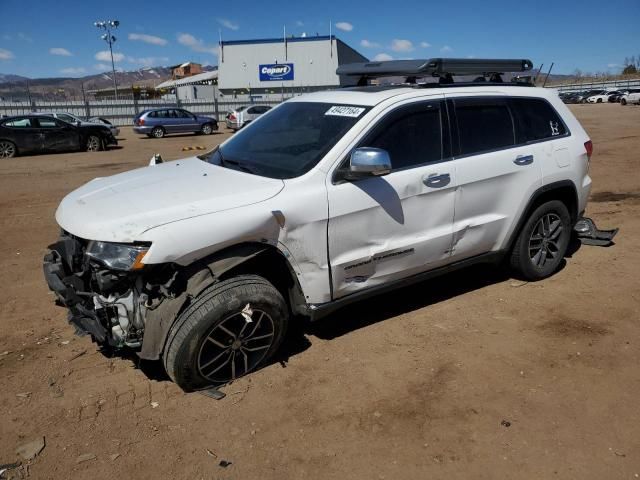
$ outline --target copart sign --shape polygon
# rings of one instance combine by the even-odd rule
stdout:
[[[288,63],[286,64],[265,64],[259,65],[259,77],[260,81],[277,81],[294,80],[294,65]]]

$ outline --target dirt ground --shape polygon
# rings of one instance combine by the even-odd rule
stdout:
[[[571,106],[594,142],[592,199],[587,212],[602,228],[621,227],[612,248],[583,247],[574,252],[558,275],[537,283],[522,283],[484,266],[466,270],[349,307],[316,324],[295,328],[279,361],[225,388],[226,398],[217,401],[199,394],[185,394],[168,380],[156,364],[139,364],[134,357],[105,357],[87,337],[75,337],[62,308],[56,307],[42,277],[41,260],[47,245],[57,238],[54,210],[65,194],[96,176],[105,176],[146,164],[153,153],[160,151],[166,160],[187,156],[182,146],[213,145],[230,135],[168,137],[160,140],[140,138],[125,128],[118,149],[94,154],[75,153],[17,158],[0,163],[0,464],[17,461],[16,447],[44,436],[47,447],[28,465],[8,472],[16,478],[97,479],[127,478],[230,479],[468,479],[632,479],[640,477],[640,286],[640,107],[605,105]]]

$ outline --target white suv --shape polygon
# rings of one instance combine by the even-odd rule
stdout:
[[[586,133],[554,91],[505,83],[479,83],[462,85],[365,87],[302,95],[277,106],[208,154],[150,166],[92,181],[65,197],[55,216],[64,233],[44,259],[45,277],[61,303],[70,309],[70,320],[102,345],[137,348],[142,359],[161,359],[170,377],[187,391],[233,380],[259,367],[278,349],[291,319],[300,314],[317,319],[352,301],[474,263],[508,261],[517,275],[531,281],[552,275],[564,257],[574,225],[584,211],[591,186],[588,170],[592,146]]]

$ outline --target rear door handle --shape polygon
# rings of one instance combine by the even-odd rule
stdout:
[[[427,186],[433,188],[441,188],[446,186],[450,183],[451,179],[449,174],[438,174],[436,173],[423,177],[423,183]]]
[[[519,155],[513,160],[514,164],[518,165],[519,166],[523,166],[527,165],[532,164],[534,160],[534,156],[532,155]]]

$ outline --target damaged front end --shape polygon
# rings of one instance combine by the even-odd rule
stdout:
[[[127,347],[138,348],[142,345],[147,313],[169,296],[169,288],[177,273],[170,265],[145,266],[142,262],[150,244],[124,244],[88,241],[63,232],[59,240],[50,246],[43,263],[44,275],[49,287],[57,296],[57,304],[69,308],[69,320],[76,328],[79,334],[90,334],[98,344],[115,348]]]

